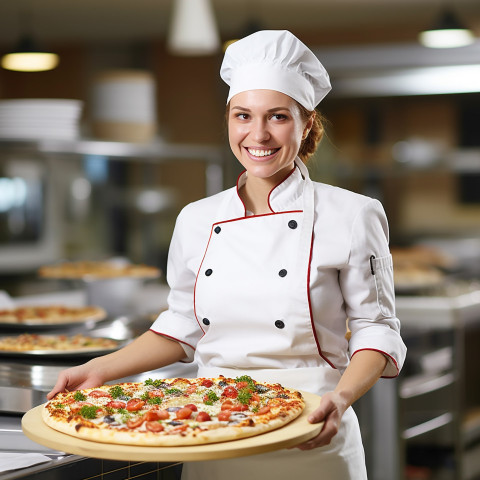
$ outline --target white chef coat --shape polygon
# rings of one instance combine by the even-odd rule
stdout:
[[[152,331],[180,341],[189,360],[196,360],[200,376],[237,375],[246,373],[259,380],[273,381],[321,395],[334,389],[351,356],[364,348],[381,352],[389,359],[382,376],[395,377],[403,364],[406,350],[399,334],[399,320],[395,317],[392,262],[388,247],[388,227],[382,205],[376,200],[335,187],[311,181],[303,163],[298,158],[293,172],[270,192],[269,203],[273,214],[249,216],[237,192],[246,180],[246,172],[240,176],[236,187],[186,206],[178,217],[171,243],[166,277],[170,286],[169,309],[161,314],[151,327]],[[276,465],[278,471],[273,478],[288,478],[287,465],[292,463],[291,455],[299,455],[303,478],[312,478],[330,462],[329,479],[338,480],[366,478],[360,435],[354,413],[350,408],[342,420],[341,430],[330,446],[308,452],[290,451],[284,455],[267,454],[250,458],[251,474],[260,477],[259,465]],[[203,462],[195,467],[187,466],[185,478],[223,478],[227,471],[231,479],[233,461],[223,462]],[[352,335],[349,342],[345,339],[347,320]],[[245,477],[245,460],[240,471]]]

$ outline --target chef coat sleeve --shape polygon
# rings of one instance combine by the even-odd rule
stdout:
[[[192,224],[188,219],[188,215],[184,209],[178,216],[172,237],[167,260],[167,282],[170,288],[168,299],[168,310],[162,312],[152,325],[150,330],[179,342],[184,349],[187,357],[184,361],[192,361],[196,345],[202,334],[194,313],[194,303],[193,299],[196,274],[189,249],[193,243],[187,241],[192,234],[188,227]]]
[[[340,270],[339,279],[345,302],[351,336],[349,346],[351,356],[362,350],[373,350],[383,353],[389,361],[381,377],[396,377],[402,368],[406,353],[406,348],[400,335],[400,323],[395,314],[395,306],[392,257],[388,245],[388,222],[382,206],[377,200],[369,199],[362,207],[356,215],[352,226],[350,255],[347,264]]]

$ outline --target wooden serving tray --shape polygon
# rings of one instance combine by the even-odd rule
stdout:
[[[46,425],[41,416],[42,404],[28,411],[22,418],[22,428],[25,435],[32,440],[47,447],[67,453],[88,457],[114,460],[156,462],[175,462],[211,460],[246,456],[258,454],[295,446],[316,436],[322,429],[324,423],[310,424],[307,420],[308,415],[318,407],[320,402],[319,396],[306,392],[302,392],[306,405],[301,415],[284,427],[252,437],[224,442],[193,446],[168,447],[121,445],[116,445],[91,441],[77,438],[57,431]]]

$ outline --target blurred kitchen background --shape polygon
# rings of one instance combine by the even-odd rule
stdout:
[[[0,55],[23,49],[55,52],[58,64],[47,71],[15,71],[5,64],[0,69],[0,288],[17,304],[54,293],[79,287],[75,284],[37,278],[38,267],[60,261],[103,260],[116,257],[165,269],[168,247],[176,216],[185,204],[233,185],[240,170],[227,144],[224,116],[227,89],[218,76],[225,43],[260,29],[289,29],[312,49],[330,73],[333,89],[318,108],[326,120],[327,135],[309,166],[313,178],[381,199],[388,215],[396,272],[397,306],[410,356],[399,380],[384,380],[357,406],[372,480],[429,479],[480,479],[480,375],[476,368],[480,341],[480,1],[476,0],[68,0],[0,0]],[[419,34],[441,21],[471,30],[470,43],[454,47],[431,48],[421,43]],[[152,312],[163,307],[164,294],[152,300]],[[164,273],[156,283],[165,289]]]

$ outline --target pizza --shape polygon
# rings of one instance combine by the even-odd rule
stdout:
[[[226,377],[189,379],[183,378],[147,380],[140,382],[121,383],[74,391],[59,393],[42,407],[42,420],[51,428],[78,438],[112,444],[121,444],[145,446],[175,446],[198,445],[228,441],[258,435],[284,426],[300,415],[306,406],[301,392],[278,385],[255,381],[246,374],[235,379]]]
[[[106,318],[107,314],[105,310],[98,306],[76,306],[54,305],[27,305],[20,307],[0,310],[0,323],[31,325],[49,325],[69,323],[82,322],[90,320],[98,321]]]
[[[156,267],[140,264],[134,264],[110,261],[97,262],[89,261],[80,261],[78,262],[67,262],[51,265],[41,267],[38,271],[39,276],[45,278],[68,279],[108,279],[124,277],[143,278],[149,277],[154,278],[159,276],[160,270]]]
[[[120,343],[118,340],[108,338],[87,336],[83,334],[67,335],[42,335],[25,333],[17,336],[11,336],[0,338],[0,351],[17,352],[32,352],[36,351],[41,352],[85,352],[92,351],[111,350],[119,347]]]

